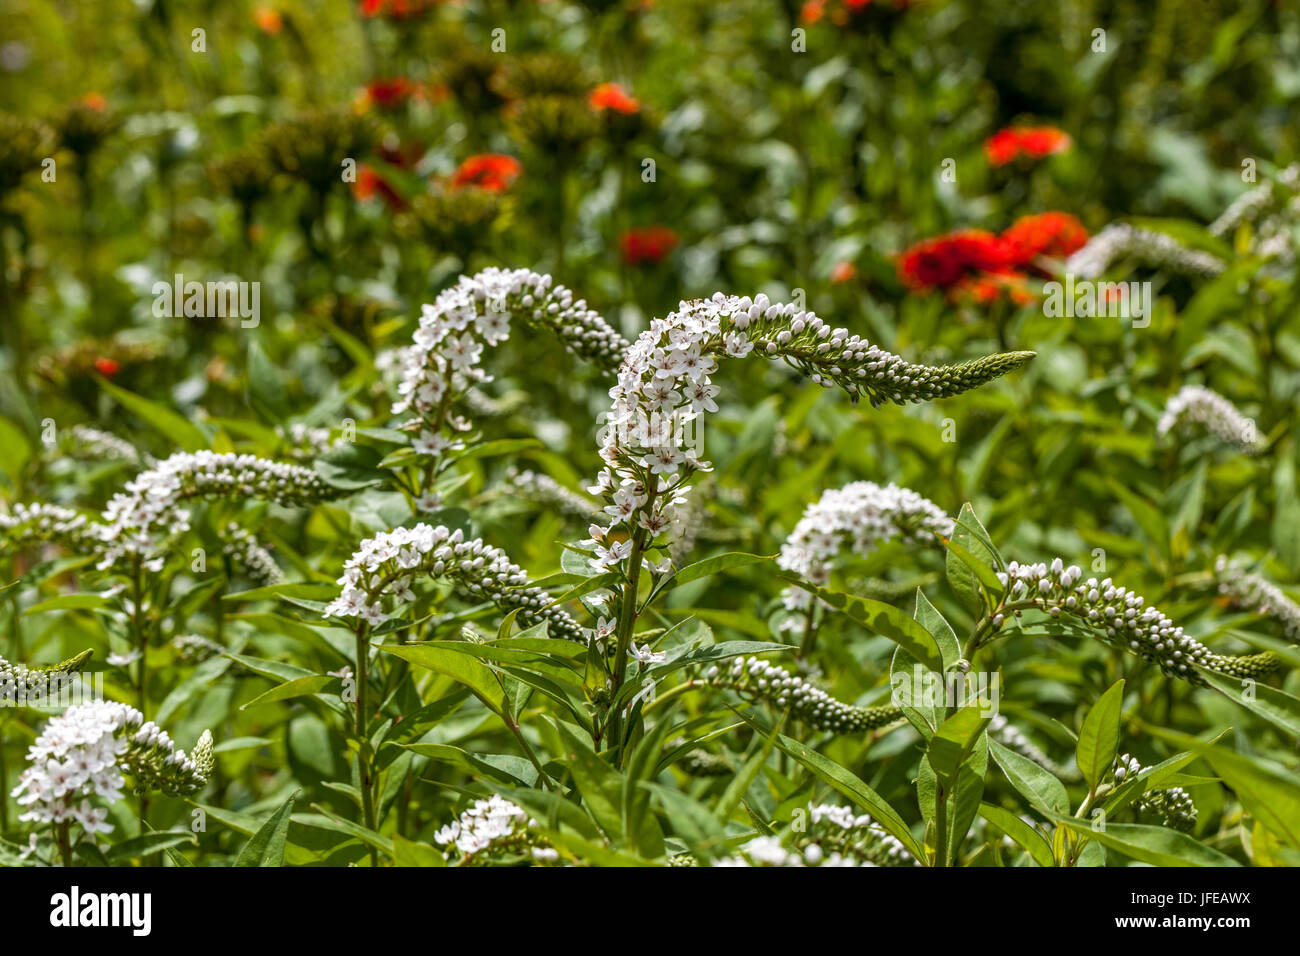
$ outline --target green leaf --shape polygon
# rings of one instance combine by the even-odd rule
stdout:
[[[985,703],[974,701],[956,712],[942,723],[931,738],[927,750],[927,758],[945,792],[950,794],[954,788],[958,771],[968,758],[991,718],[984,713]]]
[[[381,651],[445,675],[465,685],[490,709],[504,720],[505,716],[502,707],[502,686],[490,668],[473,657],[434,643],[395,646],[385,645],[374,645]]]
[[[112,606],[109,600],[97,594],[74,593],[62,595],[40,602],[28,608],[23,613],[23,617],[55,610],[75,609],[96,610],[106,609]]]
[[[1076,763],[1089,787],[1091,793],[1095,793],[1100,782],[1113,764],[1118,744],[1120,719],[1125,681],[1120,679],[1106,691],[1086,714],[1080,731],[1076,749]]]
[[[505,455],[515,455],[522,452],[546,447],[540,441],[534,438],[523,439],[503,439],[484,442],[473,446],[451,459],[457,461]]]
[[[728,552],[704,559],[686,566],[674,572],[661,590],[668,590],[724,571],[770,561],[775,557],[741,552]]]
[[[777,748],[800,763],[819,778],[869,813],[885,829],[894,836],[920,861],[927,859],[925,852],[901,817],[886,800],[850,771],[800,742],[780,734],[773,734]],[[751,715],[737,712],[740,717],[764,734],[772,733]]]
[[[620,840],[623,834],[621,805],[622,777],[612,767],[597,756],[589,743],[576,734],[563,722],[553,721],[565,746],[565,764],[572,774],[585,805],[605,833],[613,840]]]
[[[354,490],[384,483],[388,480],[388,473],[378,468],[381,458],[377,450],[369,446],[356,443],[344,443],[334,447],[314,461],[314,469],[324,482],[336,488],[347,490]]]
[[[796,574],[782,571],[778,576],[804,589],[863,626],[894,641],[921,663],[932,670],[942,673],[944,669],[943,659],[934,637],[915,620],[893,606],[878,601],[839,593],[809,583]]]
[[[1235,793],[1245,809],[1264,826],[1292,847],[1300,849],[1300,788],[1296,784],[1294,772],[1261,758],[1248,756],[1223,749],[1184,734],[1151,726],[1150,732],[1202,757]]]
[[[289,824],[292,812],[300,791],[295,791],[262,825],[241,850],[233,865],[239,867],[279,867],[283,865]]]
[[[1136,860],[1157,866],[1237,867],[1240,863],[1182,832],[1161,826],[1141,824],[1122,824],[1108,823],[1102,828],[1094,829],[1089,822],[1069,816],[1055,814],[1051,817],[1062,826]]]
[[[990,739],[990,754],[1015,788],[1035,808],[1048,817],[1069,811],[1069,800],[1065,786],[1059,779],[1033,761]]]
[[[442,853],[434,846],[409,840],[399,834],[395,834],[393,840],[393,853],[395,865],[399,867],[446,867],[446,860]]]
[[[1197,667],[1202,678],[1211,686],[1241,706],[1257,714],[1283,730],[1293,738],[1300,737],[1300,698],[1256,681],[1240,681],[1235,678]]]
[[[1033,860],[1041,867],[1054,867],[1055,861],[1050,843],[1042,833],[1011,812],[982,802],[979,807],[979,814],[995,827],[1028,852]]]
[[[322,692],[329,688],[336,692],[342,689],[341,680],[337,677],[326,675],[312,675],[293,679],[269,690],[241,706],[241,711],[252,707]]]
[[[195,452],[209,448],[210,443],[206,435],[186,417],[172,410],[119,387],[105,379],[97,376],[101,388],[137,417],[166,437],[170,442],[186,452]]]
[[[197,840],[192,832],[185,830],[153,831],[130,838],[109,848],[105,856],[109,864],[121,864],[133,859],[146,857],[184,843],[197,845]]]

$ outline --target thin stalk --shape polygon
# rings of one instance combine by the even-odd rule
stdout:
[[[364,624],[357,630],[356,638],[357,688],[356,692],[355,729],[358,740],[358,781],[361,794],[364,825],[373,832],[376,828],[375,811],[373,793],[370,745],[367,732],[368,700],[368,647],[365,635],[368,628]],[[377,850],[371,846],[370,857],[372,866],[378,866]]]
[[[70,836],[71,821],[66,820],[55,826],[56,839],[63,865],[70,868],[73,866],[72,846]]]
[[[141,561],[137,558],[134,562],[132,573],[132,612],[131,617],[132,635],[139,657],[137,692],[137,709],[147,718],[147,665],[148,633],[146,628],[142,626],[141,619],[142,589],[143,590]]]

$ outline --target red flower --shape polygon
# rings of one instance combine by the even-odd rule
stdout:
[[[108,110],[108,101],[102,94],[93,91],[85,94],[79,101],[80,105],[96,112],[103,113]]]
[[[1005,271],[1010,264],[1004,244],[998,237],[981,230],[963,230],[918,243],[902,253],[898,260],[898,274],[905,283],[916,289],[951,289],[963,280],[980,273]]]
[[[846,260],[837,263],[832,269],[830,273],[830,279],[832,283],[840,284],[851,280],[857,277],[858,273],[855,265],[851,262]]]
[[[986,140],[984,146],[988,160],[992,166],[1001,166],[1021,157],[1036,159],[1067,151],[1073,145],[1069,135],[1054,127],[1009,127],[1000,130]]]
[[[111,377],[115,375],[120,371],[122,367],[120,363],[108,357],[101,356],[94,359],[94,368],[101,374],[107,377]]]
[[[589,93],[588,102],[591,108],[596,111],[602,111],[608,109],[625,114],[631,115],[639,112],[641,108],[640,102],[626,92],[618,83],[601,83]]]
[[[457,168],[450,181],[450,188],[455,189],[473,186],[499,193],[507,191],[522,172],[522,164],[513,157],[501,154],[478,154],[468,158]]]
[[[259,6],[254,8],[253,15],[254,21],[261,30],[268,35],[276,35],[280,33],[283,25],[282,14],[273,7]]]
[[[365,18],[383,17],[390,20],[409,20],[424,16],[436,4],[437,0],[363,0],[359,5],[359,14]]]
[[[352,190],[356,199],[364,201],[376,197],[381,198],[390,209],[397,210],[405,208],[407,204],[399,192],[373,168],[366,164],[359,164],[357,171],[357,179],[352,185]]]
[[[362,101],[364,106],[372,105],[382,110],[393,109],[405,104],[417,90],[416,84],[404,77],[371,80],[363,90]]]
[[[662,262],[679,243],[679,237],[671,228],[661,225],[628,229],[620,238],[623,260],[630,265],[656,264]]]
[[[1017,305],[1029,304],[1035,300],[1034,294],[1025,284],[1026,276],[1016,272],[983,274],[963,280],[949,290],[949,298],[954,301],[962,301],[977,304],[989,304],[996,301],[1005,294]]]
[[[1064,258],[1079,250],[1089,240],[1088,232],[1075,216],[1061,212],[1048,212],[1043,214],[1021,217],[1001,235],[1010,261],[1017,265],[1028,265],[1040,256]]]

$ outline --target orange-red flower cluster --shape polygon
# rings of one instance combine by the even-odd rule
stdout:
[[[258,6],[253,9],[253,17],[256,24],[261,31],[268,35],[277,35],[281,32],[283,25],[283,17],[280,11],[272,7],[264,6]]]
[[[379,197],[390,209],[397,210],[405,208],[407,204],[404,198],[378,171],[371,166],[363,163],[357,167],[357,179],[352,185],[353,196],[361,201]]]
[[[1056,127],[1008,127],[1000,130],[986,140],[984,146],[989,163],[994,166],[1001,166],[1020,158],[1037,159],[1067,151],[1073,145],[1070,136]]]
[[[996,235],[982,230],[962,230],[927,240],[917,244],[905,251],[898,259],[898,271],[901,279],[915,289],[951,289],[969,278],[984,273],[997,273],[1006,271],[1010,265],[1004,245]]]
[[[472,186],[499,193],[506,192],[522,172],[522,165],[516,158],[503,154],[480,154],[469,157],[461,163],[451,178],[449,185],[453,190]]]
[[[844,260],[835,264],[830,273],[830,282],[837,284],[841,284],[852,280],[857,277],[858,271],[855,265],[851,261]]]
[[[1029,273],[1048,274],[1037,264],[1040,257],[1065,258],[1087,243],[1088,233],[1076,217],[1060,211],[1042,214],[1022,217],[999,236],[980,230],[962,230],[918,243],[900,255],[897,262],[898,274],[904,283],[916,290],[942,289],[953,299],[972,299],[979,302],[993,301],[1005,290],[1015,302],[1024,302],[1032,298],[1023,284]]]
[[[405,196],[386,178],[380,170],[368,164],[358,164],[356,181],[352,185],[352,193],[358,201],[379,198],[392,210],[402,210],[408,206]],[[400,170],[412,170],[425,153],[425,147],[418,143],[401,144],[396,142],[384,142],[378,149],[379,156],[387,165]]]
[[[624,261],[630,265],[656,264],[662,262],[679,243],[679,237],[671,228],[661,225],[632,228],[623,233],[619,240]]]
[[[1089,238],[1087,230],[1077,218],[1067,213],[1057,212],[1047,212],[1042,214],[1021,217],[1001,235],[1001,239],[1006,246],[1008,259],[1014,264],[1023,265],[1029,264],[1039,257],[1066,258],[1084,246]]]
[[[600,112],[608,109],[628,115],[636,114],[640,111],[641,105],[638,100],[633,97],[620,85],[616,83],[608,82],[597,85],[589,94],[588,103],[593,110]]]
[[[871,8],[899,11],[907,9],[913,0],[887,0],[883,3],[876,0],[806,0],[801,9],[800,18],[803,22],[811,24],[826,19],[838,26],[845,26],[852,17],[864,12]]]
[[[373,107],[383,110],[395,109],[404,105],[419,92],[418,84],[405,77],[399,77],[373,79],[367,84],[360,97],[360,104],[363,109]]]
[[[425,16],[436,4],[438,0],[362,0],[359,6],[359,12],[362,17],[369,18],[381,17],[391,20],[410,20]]]

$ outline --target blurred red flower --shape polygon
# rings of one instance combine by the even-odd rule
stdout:
[[[602,83],[595,87],[588,96],[588,103],[593,110],[600,111],[607,109],[630,115],[639,112],[641,108],[639,101],[626,92],[621,85],[614,83]]]
[[[633,228],[624,232],[620,238],[620,244],[624,261],[630,265],[655,264],[662,262],[679,243],[679,237],[671,228],[661,225]]]
[[[375,79],[367,84],[362,94],[362,107],[374,106],[381,110],[394,109],[406,103],[417,92],[417,85],[407,78],[399,77]]]
[[[93,91],[87,93],[80,98],[79,103],[83,106],[96,112],[103,113],[108,110],[108,102],[106,98],[98,92]]]
[[[854,264],[846,260],[837,263],[832,269],[830,273],[830,279],[832,283],[840,284],[851,280],[857,277],[858,273]]]
[[[360,201],[378,197],[392,210],[405,209],[407,204],[401,195],[383,176],[372,167],[363,163],[357,167],[357,178],[352,187],[354,197]]]
[[[1010,264],[1004,243],[995,235],[981,230],[963,230],[927,240],[910,247],[899,256],[897,265],[899,278],[914,289],[950,289],[962,281],[980,273],[1005,271]]]
[[[283,25],[282,14],[273,7],[259,6],[254,8],[253,17],[258,28],[268,35],[276,35],[280,33]]]
[[[1002,233],[1002,240],[1006,247],[1008,258],[1017,265],[1028,265],[1040,256],[1063,258],[1073,254],[1085,245],[1089,237],[1087,230],[1075,216],[1067,213],[1052,211],[1041,214],[1021,217]]]
[[[101,355],[94,360],[94,368],[101,374],[107,377],[111,377],[117,374],[122,368],[121,364],[115,360]]]
[[[1005,293],[1016,305],[1023,305],[1035,301],[1035,294],[1025,285],[1026,275],[1016,272],[983,274],[963,280],[949,290],[949,298],[955,301],[963,301],[978,304],[988,304],[996,301]]]
[[[361,16],[365,18],[383,17],[390,20],[409,20],[424,16],[436,5],[437,0],[362,0],[358,8]]]
[[[984,147],[989,163],[994,166],[1002,166],[1021,157],[1036,159],[1067,151],[1073,145],[1069,135],[1054,127],[1008,127],[998,131],[984,142]]]
[[[911,0],[895,0],[883,2],[876,0],[806,0],[800,11],[801,22],[812,24],[828,17],[836,26],[845,26],[852,17],[864,12],[873,6],[888,11],[902,11],[911,5]]]
[[[472,186],[499,193],[507,191],[513,183],[522,173],[522,165],[516,158],[502,154],[479,154],[470,157],[460,164],[450,180],[450,188],[456,189]]]

